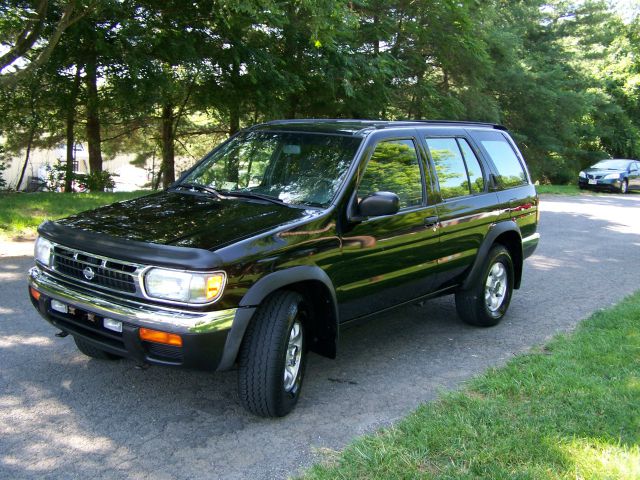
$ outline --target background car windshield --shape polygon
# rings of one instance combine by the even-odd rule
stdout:
[[[286,203],[325,206],[332,200],[343,179],[361,141],[360,138],[341,136],[298,133],[264,132],[249,132],[235,138],[203,160],[181,183],[193,183],[210,187],[222,192],[249,192],[276,197]]]
[[[604,160],[599,162],[592,166],[592,168],[610,169],[621,170],[626,170],[630,162],[629,160]]]

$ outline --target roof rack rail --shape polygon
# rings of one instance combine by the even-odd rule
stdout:
[[[472,121],[460,120],[432,120],[414,119],[412,120],[400,120],[400,122],[414,122],[430,124],[436,124],[459,125],[465,125],[478,126],[489,127],[501,130],[507,130],[503,125],[489,122]]]
[[[355,133],[360,133],[372,129],[382,129],[397,126],[415,126],[420,124],[439,125],[464,126],[470,126],[490,128],[506,131],[507,129],[502,125],[489,122],[470,121],[460,120],[434,120],[412,119],[392,120],[370,119],[327,118],[302,118],[298,119],[293,119],[273,120],[265,122],[248,127],[248,131],[270,125],[304,124],[317,122],[330,123],[361,124],[362,128]]]

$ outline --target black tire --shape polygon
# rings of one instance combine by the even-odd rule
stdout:
[[[239,354],[238,386],[240,401],[245,408],[256,415],[266,417],[280,417],[289,413],[294,407],[299,399],[306,365],[307,351],[305,323],[307,316],[307,308],[300,294],[289,291],[279,291],[267,298],[259,308],[247,328]],[[301,333],[300,348],[295,347],[295,353],[289,356],[289,348],[293,330],[297,332],[295,324]],[[289,388],[285,379],[285,370],[287,366],[296,369],[295,375],[289,375]],[[299,358],[295,364],[288,363],[287,358],[292,361],[299,353]]]
[[[628,193],[628,181],[629,180],[625,179],[621,182],[621,185],[619,191],[621,194],[625,194]]]
[[[502,245],[496,244],[491,249],[482,266],[481,273],[473,284],[467,289],[456,292],[455,298],[457,312],[463,321],[472,325],[485,327],[497,325],[504,316],[509,306],[513,291],[514,275],[513,262],[508,250]],[[498,295],[504,284],[498,281],[492,288],[494,293],[490,295],[490,299],[495,300],[496,305],[491,308],[485,295],[487,291],[487,285],[490,273],[495,268],[499,273],[503,267],[506,278],[506,287],[502,296]],[[493,275],[494,279],[499,277]]]
[[[116,360],[121,359],[121,357],[102,350],[92,345],[83,339],[78,337],[74,336],[74,341],[79,351],[85,355],[89,357],[102,360]]]

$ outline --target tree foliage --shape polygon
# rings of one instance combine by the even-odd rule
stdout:
[[[35,146],[84,142],[89,145],[91,171],[102,171],[102,159],[121,152],[134,153],[140,163],[152,158],[155,185],[169,185],[186,165],[222,139],[246,125],[275,118],[319,117],[467,119],[503,123],[514,133],[537,180],[561,182],[572,180],[579,168],[607,156],[640,157],[640,22],[637,17],[626,23],[604,1],[534,0],[435,0],[419,2],[404,0],[292,0],[243,0],[239,2],[159,0],[50,1],[1,0],[0,5],[0,134],[9,153],[29,151]],[[68,166],[74,149],[68,148]]]

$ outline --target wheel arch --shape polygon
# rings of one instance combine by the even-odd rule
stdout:
[[[481,269],[484,259],[494,245],[499,244],[503,245],[509,252],[512,258],[514,270],[514,289],[519,289],[521,284],[524,257],[523,254],[521,233],[516,223],[512,221],[505,221],[496,224],[490,229],[479,249],[473,265],[462,285],[462,289],[468,289],[474,282],[481,273]]]
[[[336,295],[331,281],[326,273],[320,267],[314,266],[298,266],[287,269],[277,271],[264,276],[253,285],[242,298],[231,329],[226,340],[223,354],[217,370],[224,370],[230,368],[235,362],[247,327],[255,312],[262,302],[277,291],[288,290],[300,293],[311,306],[311,316],[309,342],[310,350],[329,358],[336,358],[339,331],[338,324],[338,313]]]

